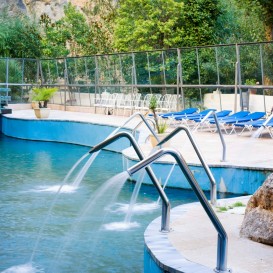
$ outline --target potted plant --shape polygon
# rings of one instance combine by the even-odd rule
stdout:
[[[156,96],[153,95],[150,100],[149,104],[149,108],[153,115],[155,123],[156,131],[157,135],[160,140],[164,138],[166,136],[166,132],[168,128],[168,126],[167,121],[157,115],[156,111],[158,103]],[[153,147],[157,145],[157,141],[153,135],[150,136],[151,143]]]
[[[256,79],[246,79],[245,85],[252,86],[259,85],[259,82],[256,81]],[[248,90],[250,95],[251,94],[256,94],[257,90],[258,89],[250,88]]]
[[[53,96],[57,91],[59,89],[55,88],[41,87],[37,87],[32,89],[32,101],[34,101],[38,102],[38,106],[34,107],[34,111],[37,118],[46,118],[49,116],[50,108],[47,107],[48,102]]]

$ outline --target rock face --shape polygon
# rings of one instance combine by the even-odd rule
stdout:
[[[74,5],[78,7],[79,9],[83,8],[88,0],[0,0],[0,11],[6,9],[7,9],[8,13],[12,14],[17,13],[24,13],[33,18],[39,19],[42,14],[47,14],[54,22],[64,16],[64,6],[70,2]]]
[[[0,9],[1,11],[5,9],[9,14],[24,13],[26,13],[27,12],[26,7],[23,0],[1,0],[0,3]]]
[[[244,219],[242,225],[240,233],[241,237],[246,237],[254,241],[270,245],[273,245],[273,174],[271,174],[263,184],[254,194],[250,199],[247,206]]]

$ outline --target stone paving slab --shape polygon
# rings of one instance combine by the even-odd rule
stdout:
[[[200,204],[195,203],[187,207],[186,213],[182,213],[171,222],[172,232],[169,233],[169,239],[172,245],[187,259],[193,262],[212,268],[216,268],[217,242],[217,233]],[[227,262],[228,268],[231,268],[233,273],[273,273],[273,247],[252,241],[248,239],[239,237],[240,226],[243,220],[245,207],[243,207],[223,212],[217,212],[218,217],[227,232],[228,238],[228,257]],[[245,205],[250,197],[239,197],[237,198],[218,200],[218,206],[228,206],[240,201]]]

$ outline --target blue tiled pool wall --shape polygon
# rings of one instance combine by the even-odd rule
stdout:
[[[83,145],[92,147],[104,140],[107,137],[117,128],[115,127],[89,123],[83,122],[65,121],[47,120],[30,120],[14,119],[3,117],[2,126],[2,132],[6,135],[12,137],[30,140],[51,141]],[[125,139],[121,139],[108,146],[107,149],[116,152],[120,152],[124,149],[129,147],[129,141]]]
[[[217,185],[217,192],[239,194],[246,195],[253,194],[262,184],[265,180],[267,176],[272,172],[268,171],[261,171],[250,169],[244,169],[228,167],[211,167],[210,169],[216,181]],[[187,189],[192,189],[189,183],[186,179],[179,167],[175,165],[167,184],[170,187],[180,188]],[[210,189],[210,182],[208,177],[203,167],[195,166],[189,166],[195,178],[202,189],[202,190],[209,191]],[[152,164],[152,168],[155,173],[157,177],[161,182],[163,186],[169,174],[173,164],[166,164],[156,163]],[[153,184],[146,174],[144,177],[144,183]],[[128,160],[127,165],[131,166],[137,163],[135,160]],[[137,178],[137,174],[135,174],[132,179]]]
[[[0,113],[0,133],[2,133],[2,115]]]
[[[107,125],[93,124],[85,122],[66,121],[46,120],[26,120],[10,118],[2,116],[2,130],[5,135],[17,138],[32,140],[52,141],[76,144],[88,146],[92,147],[102,141],[117,128]],[[217,190],[221,192],[225,192],[237,194],[253,194],[271,172],[267,171],[258,171],[251,169],[244,169],[228,167],[210,167],[217,184]],[[175,167],[169,179],[168,186],[189,189],[191,188],[178,166]],[[191,169],[197,181],[203,190],[210,190],[210,182],[203,168],[198,166],[190,166]],[[152,165],[156,174],[161,180],[163,185],[170,171],[172,164],[157,164]],[[128,148],[130,144],[127,139],[120,139],[107,147],[107,149],[120,153],[123,149]],[[146,175],[143,183],[152,183]],[[133,160],[128,160],[128,164],[132,165],[137,162]]]
[[[154,258],[153,258],[148,250],[146,244],[144,247],[144,272],[155,273],[164,273],[164,270],[155,262]]]

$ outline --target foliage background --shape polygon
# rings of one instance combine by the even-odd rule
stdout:
[[[17,14],[11,17],[5,10],[1,12],[0,21],[0,57],[31,57],[35,58],[46,57],[81,56],[103,53],[175,48],[179,47],[203,45],[236,43],[241,42],[256,42],[268,40],[272,40],[273,18],[273,1],[259,0],[156,0],[121,0],[117,1],[105,0],[93,0],[86,3],[85,7],[81,9],[69,3],[64,9],[64,17],[54,22],[45,14],[36,20],[23,14]]]

